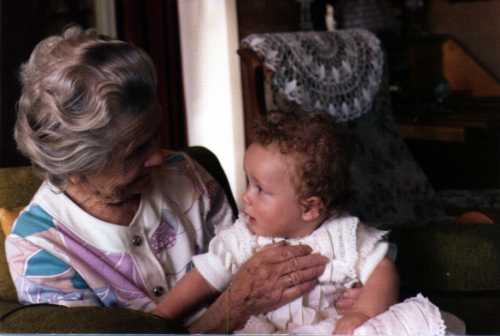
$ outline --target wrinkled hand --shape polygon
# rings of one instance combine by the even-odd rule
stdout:
[[[335,303],[335,308],[339,314],[344,315],[353,311],[354,305],[360,296],[361,292],[363,288],[360,283],[356,283],[353,287],[345,290],[340,297]]]
[[[311,290],[317,284],[317,279],[323,272],[328,259],[318,254],[311,254],[312,250],[309,246],[304,245],[290,246],[283,243],[278,243],[259,251],[243,265],[234,277],[227,291],[230,308],[239,310],[239,318],[245,317],[242,322],[243,324],[249,316],[268,312],[285,304]]]
[[[361,325],[370,318],[368,316],[362,313],[357,312],[353,312],[345,315],[336,322],[336,327],[333,333],[335,335],[351,335],[357,327],[361,326]]]

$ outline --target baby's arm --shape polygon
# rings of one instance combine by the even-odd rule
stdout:
[[[194,269],[186,274],[167,294],[158,304],[153,313],[162,317],[170,319],[175,319],[184,318],[204,301],[218,293],[201,275],[196,269]]]
[[[340,319],[337,322],[334,334],[351,334],[358,327],[367,320],[383,312],[397,302],[399,293],[399,277],[395,265],[391,259],[385,257],[380,261],[371,274],[364,285],[359,297],[354,304],[352,308]]]

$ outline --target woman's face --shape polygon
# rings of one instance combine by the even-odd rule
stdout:
[[[97,174],[84,176],[82,183],[86,186],[84,190],[100,201],[107,204],[118,204],[129,200],[139,195],[149,186],[151,178],[151,172],[153,168],[161,164],[164,159],[158,144],[158,139],[157,132],[155,134],[141,139],[127,151],[129,153],[122,159],[116,159],[107,167]]]

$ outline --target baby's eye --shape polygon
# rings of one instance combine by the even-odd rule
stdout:
[[[256,185],[256,188],[259,193],[263,191],[263,189],[258,185]]]

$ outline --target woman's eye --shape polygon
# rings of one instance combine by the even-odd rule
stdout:
[[[151,149],[153,149],[156,145],[156,140],[154,139],[151,140],[146,142],[137,147],[134,152],[135,152],[135,155],[138,156],[144,155],[149,153]]]
[[[143,143],[135,148],[131,154],[129,155],[129,159],[132,161],[136,160],[140,160],[151,152],[152,149],[156,147],[156,143],[155,139],[152,139],[148,141]]]
[[[136,150],[127,157],[126,161],[129,163],[134,163],[141,160],[144,153],[144,151],[138,151]]]

